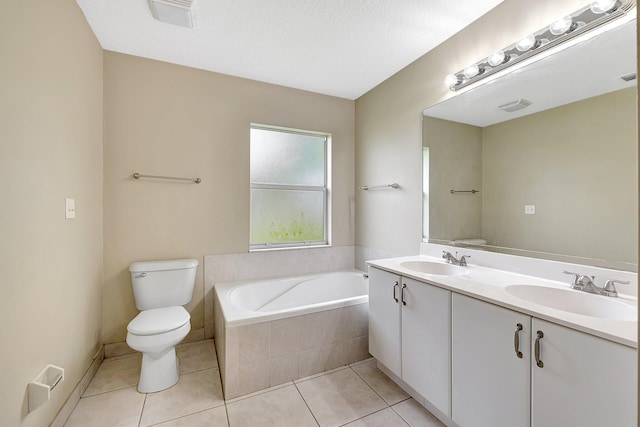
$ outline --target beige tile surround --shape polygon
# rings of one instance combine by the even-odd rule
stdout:
[[[368,350],[368,304],[356,309],[349,307],[253,325],[227,328],[214,289],[215,283],[223,283],[297,276],[325,272],[354,269],[355,246],[343,246],[214,255],[205,257],[205,337],[215,337],[225,397],[229,399],[309,375],[327,370],[369,357]]]
[[[216,341],[220,358],[220,365],[225,398],[230,399],[362,360],[370,357],[368,351],[368,303],[346,307],[278,320],[224,329],[224,339]]]

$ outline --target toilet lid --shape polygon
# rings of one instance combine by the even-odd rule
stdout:
[[[190,314],[181,306],[173,306],[141,311],[129,324],[127,328],[128,332],[137,335],[152,335],[171,331],[180,328],[190,321]]]

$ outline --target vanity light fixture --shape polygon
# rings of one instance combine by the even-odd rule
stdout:
[[[465,69],[463,73],[468,79],[472,78],[484,72],[484,67],[478,66],[477,64],[473,64]]]
[[[444,81],[445,85],[452,91],[457,91],[504,70],[508,72],[517,68],[506,69],[576,38],[599,28],[608,23],[623,17],[636,6],[636,0],[597,0],[569,15],[563,16],[553,22],[548,26],[524,37],[513,44],[492,54],[488,57],[471,65],[456,73],[447,75]],[[544,57],[540,56],[532,60]]]
[[[515,43],[516,49],[521,52],[525,52],[540,46],[542,42],[538,39],[532,34],[530,34],[521,39]]]
[[[549,26],[549,30],[551,34],[556,36],[561,35],[574,30],[577,28],[578,24],[574,22],[571,16],[567,15],[556,20]]]
[[[490,66],[495,67],[509,61],[510,57],[506,56],[504,52],[505,51],[497,51],[490,55],[487,60]]]
[[[617,4],[617,0],[601,0],[597,1],[593,1],[590,6],[590,10],[595,14],[599,14],[611,12],[615,9]]]

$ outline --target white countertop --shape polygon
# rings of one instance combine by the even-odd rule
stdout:
[[[633,321],[611,320],[582,315],[555,309],[530,302],[507,293],[505,288],[510,285],[522,285],[526,284],[565,289],[570,289],[571,276],[567,276],[566,282],[562,282],[475,265],[471,263],[466,268],[468,272],[462,275],[451,276],[435,275],[417,272],[403,267],[399,264],[409,261],[426,261],[440,263],[445,262],[440,258],[423,255],[367,261],[369,265],[407,277],[411,278],[519,312],[619,343],[630,347],[637,348],[637,319]],[[621,294],[614,300],[637,307],[637,298]],[[613,298],[603,296],[588,294],[594,298]]]

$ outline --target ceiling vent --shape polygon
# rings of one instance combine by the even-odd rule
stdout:
[[[619,77],[626,82],[632,81],[637,79],[637,74],[636,73],[633,73],[626,75]]]
[[[154,17],[159,21],[189,28],[193,28],[193,21],[192,6],[194,2],[193,0],[149,0],[149,6]]]
[[[533,104],[529,101],[524,99],[520,99],[500,106],[498,108],[506,112],[513,112],[521,110]]]

